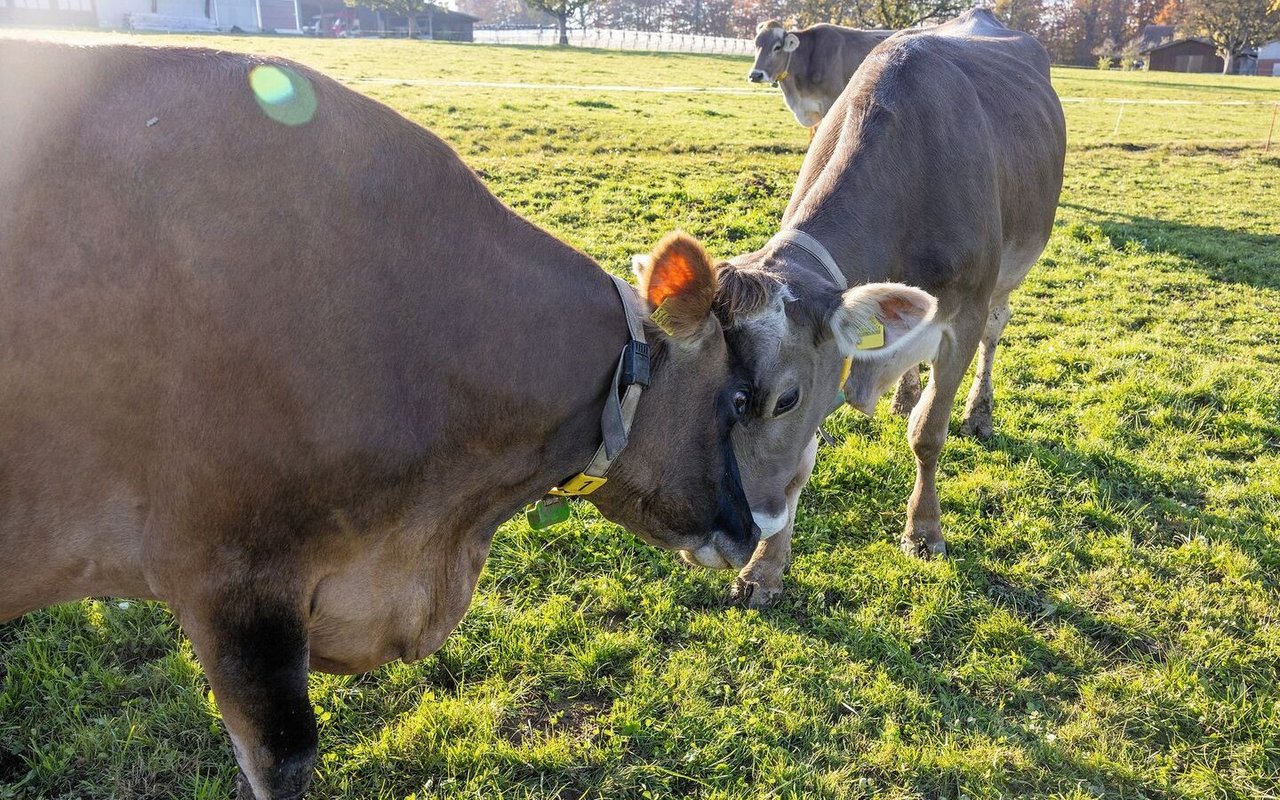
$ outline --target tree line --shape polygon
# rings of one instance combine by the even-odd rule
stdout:
[[[548,24],[561,26],[563,44],[565,29],[576,26],[752,38],[760,21],[776,18],[796,27],[825,22],[860,28],[898,29],[944,21],[973,6],[973,0],[454,0],[458,10],[479,17],[483,24],[512,25]],[[1139,38],[1148,24],[1176,25],[1175,36],[1203,36],[1211,40],[1230,65],[1231,57],[1280,36],[1280,0],[979,0],[1008,26],[1034,34],[1045,46],[1056,64],[1093,65],[1101,59],[1129,64],[1135,57]]]

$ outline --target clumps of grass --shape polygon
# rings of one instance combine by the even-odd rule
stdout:
[[[609,102],[601,100],[573,100],[568,104],[580,107],[594,109],[615,109],[618,107]]]

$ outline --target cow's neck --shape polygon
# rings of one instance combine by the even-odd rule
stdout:
[[[489,318],[480,331],[460,342],[467,354],[456,357],[456,377],[466,389],[458,400],[460,409],[490,408],[485,424],[463,434],[468,446],[488,460],[495,491],[505,496],[504,512],[514,513],[553,486],[584,468],[600,444],[600,420],[620,352],[629,338],[625,314],[617,291],[608,275],[589,258],[518,218],[509,220],[508,237],[496,237],[492,256],[477,263],[491,289]],[[470,377],[478,367],[485,374],[481,382]]]

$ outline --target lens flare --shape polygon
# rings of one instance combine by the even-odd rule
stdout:
[[[252,69],[249,76],[250,87],[260,107],[269,118],[284,125],[293,126],[303,125],[311,120],[315,113],[317,104],[314,89],[306,78],[291,69],[272,65],[260,65]]]

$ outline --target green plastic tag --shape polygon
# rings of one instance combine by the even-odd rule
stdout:
[[[566,521],[569,517],[570,508],[566,497],[547,496],[526,509],[526,518],[531,528],[538,530],[544,529]]]

